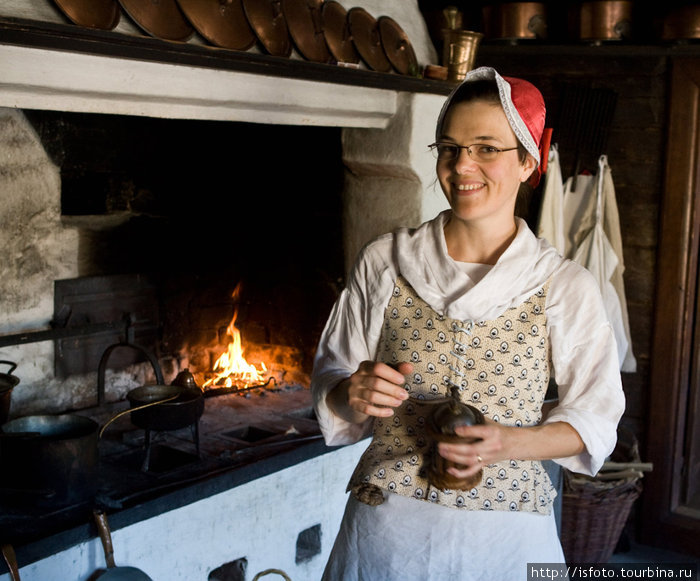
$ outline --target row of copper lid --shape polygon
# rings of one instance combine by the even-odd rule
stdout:
[[[361,60],[369,69],[380,72],[396,72],[407,75],[415,75],[419,72],[415,52],[406,34],[396,21],[386,15],[376,18],[359,6],[347,10],[338,2],[331,0],[53,0],[73,24],[94,29],[113,30],[119,23],[123,12],[147,34],[161,40],[187,42],[196,32],[215,47],[240,51],[247,51],[257,44],[269,55],[290,58],[294,47],[305,60],[322,63],[336,63],[359,66]]]

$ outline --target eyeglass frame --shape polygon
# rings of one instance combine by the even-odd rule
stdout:
[[[466,149],[470,159],[479,163],[489,163],[494,161],[498,158],[498,154],[509,151],[518,150],[520,146],[516,146],[511,148],[498,148],[494,146],[482,143],[475,143],[465,146],[460,145],[448,142],[434,142],[428,146],[433,153],[434,157],[439,161],[453,161],[459,158],[459,153],[462,149]],[[471,148],[478,145],[492,148],[497,154],[493,159],[483,160],[473,157]],[[445,145],[457,148],[457,154],[453,157],[446,159],[440,159],[437,147],[440,145]]]

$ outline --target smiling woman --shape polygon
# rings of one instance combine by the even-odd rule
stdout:
[[[438,179],[453,211],[453,219],[446,232],[448,251],[453,240],[451,235],[458,226],[458,220],[468,220],[471,227],[480,223],[486,225],[493,232],[497,228],[506,240],[515,232],[514,215],[516,199],[521,185],[527,181],[537,165],[537,160],[526,152],[519,159],[515,152],[517,148],[515,136],[498,102],[479,100],[456,102],[446,115],[441,130],[442,140],[457,149],[457,155],[450,159],[443,155],[438,157],[437,170]],[[460,244],[451,251],[461,254],[458,259],[467,262],[493,264],[496,257],[491,251],[484,255],[465,255],[461,252],[464,245]],[[454,145],[459,142],[477,144],[466,147]]]
[[[346,581],[369,578],[392,580],[452,578],[481,580],[527,579],[527,562],[564,563],[552,507],[556,492],[541,462],[552,459],[573,471],[594,475],[613,448],[624,403],[614,339],[594,277],[582,267],[561,257],[545,240],[538,240],[514,211],[520,189],[539,180],[548,142],[545,105],[540,92],[526,80],[502,77],[492,68],[472,70],[448,98],[439,116],[433,150],[437,157],[436,174],[451,208],[415,229],[401,228],[366,245],[333,309],[317,349],[312,384],[317,415],[328,445],[352,443],[372,433],[372,439],[347,486],[352,493],[323,578]],[[484,417],[484,423],[455,427],[456,439],[436,442],[428,430],[430,404],[452,398],[475,407]],[[559,387],[559,405],[545,414],[543,404],[551,373]],[[444,489],[444,481],[464,482],[481,473],[480,483]],[[447,479],[425,468],[430,465],[445,466]]]

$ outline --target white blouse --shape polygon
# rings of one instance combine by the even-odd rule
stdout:
[[[325,403],[326,394],[341,381],[356,371],[361,361],[374,359],[384,319],[384,311],[391,295],[397,275],[401,273],[416,291],[434,310],[451,318],[476,321],[496,318],[508,308],[519,304],[536,291],[551,277],[546,309],[552,366],[551,371],[558,387],[559,402],[542,423],[567,422],[577,430],[585,445],[585,451],[576,456],[556,459],[557,463],[575,472],[595,475],[615,446],[617,425],[625,406],[614,334],[606,316],[600,292],[591,273],[579,265],[563,258],[544,240],[536,238],[523,219],[519,219],[516,238],[490,270],[474,279],[448,255],[443,230],[451,210],[446,211],[415,229],[403,228],[375,239],[362,250],[346,286],[333,308],[322,335],[315,359],[312,381],[314,403],[320,426],[328,445],[342,445],[356,442],[371,434],[371,418],[363,424],[352,424],[333,414]]]

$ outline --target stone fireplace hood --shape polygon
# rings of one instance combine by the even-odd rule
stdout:
[[[146,116],[167,118],[254,122],[259,123],[377,128],[386,128],[398,109],[398,91],[218,69],[19,46],[0,45],[0,105],[7,107]]]
[[[351,239],[346,241],[346,258],[349,263],[365,241],[398,225],[418,225],[444,207],[443,197],[434,184],[434,163],[425,146],[433,140],[434,124],[441,106],[452,87],[448,83],[368,70],[362,65],[357,69],[307,62],[294,53],[287,59],[250,52],[224,51],[194,43],[168,43],[139,34],[105,33],[62,24],[4,17],[0,13],[0,107],[235,122],[334,127],[342,127],[343,161],[350,173],[344,192],[346,202],[345,223]],[[421,66],[435,60],[435,51],[426,32],[413,40]],[[399,2],[395,5],[419,22],[415,30],[425,30],[421,15],[412,3]],[[356,216],[380,216],[359,225]],[[367,195],[376,188],[382,188],[382,195]],[[381,6],[385,12],[394,2]]]

